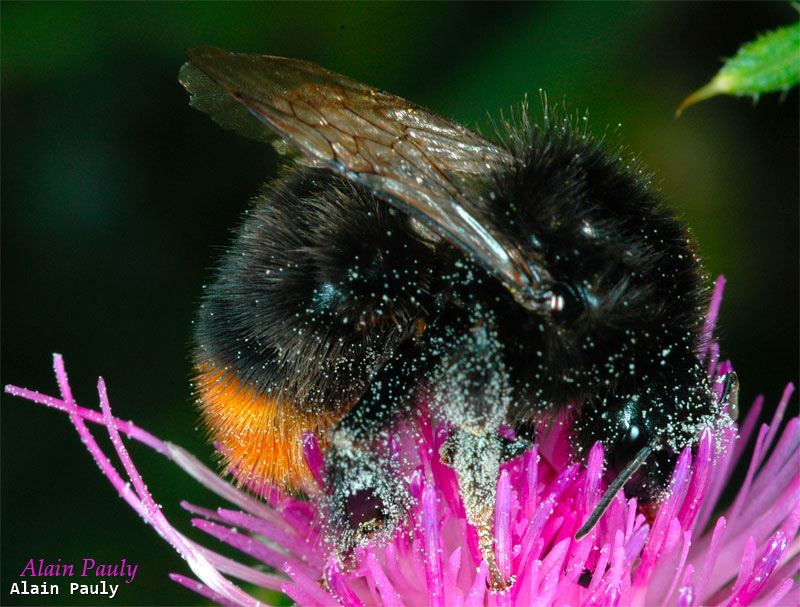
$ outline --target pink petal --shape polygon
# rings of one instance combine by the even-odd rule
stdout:
[[[752,573],[728,603],[728,607],[737,607],[751,604],[754,598],[756,598],[779,561],[781,555],[788,545],[787,538],[778,530],[770,540],[767,547]]]
[[[422,500],[422,518],[425,558],[425,573],[427,586],[430,598],[430,607],[444,607],[443,583],[443,563],[442,546],[439,525],[437,499],[434,487],[426,484],[423,489]]]

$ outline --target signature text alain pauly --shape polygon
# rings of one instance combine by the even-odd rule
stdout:
[[[79,581],[70,581],[67,589],[70,594],[103,595],[113,600],[119,589],[121,583],[130,584],[134,581],[139,564],[127,562],[124,558],[117,562],[109,563],[100,562],[90,557],[86,557],[75,563],[62,563],[60,558],[53,562],[49,562],[44,559],[30,559],[26,562],[19,575],[22,580],[12,583],[9,594],[31,595],[29,594],[56,595],[61,594],[61,586],[52,578],[94,578],[94,581],[83,579]],[[49,578],[47,581],[38,578]]]

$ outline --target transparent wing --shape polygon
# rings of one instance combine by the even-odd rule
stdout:
[[[192,95],[191,105],[211,115],[220,124],[252,138],[276,143],[276,136],[300,152],[304,164],[326,168],[367,187],[378,196],[421,221],[477,259],[505,285],[524,306],[535,309],[543,306],[540,274],[526,262],[514,243],[503,237],[480,212],[476,199],[481,194],[476,182],[510,159],[508,152],[467,129],[397,97],[372,88],[308,62],[272,56],[237,54],[209,47],[189,50],[190,61],[181,68],[179,80]]]

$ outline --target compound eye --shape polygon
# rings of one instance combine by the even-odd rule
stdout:
[[[612,465],[615,470],[622,470],[637,454],[643,448],[649,444],[649,438],[645,430],[635,423],[631,423],[626,427],[622,436],[615,445]]]

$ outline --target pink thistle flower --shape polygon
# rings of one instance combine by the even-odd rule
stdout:
[[[620,492],[595,528],[579,541],[575,536],[604,491],[602,445],[596,444],[583,463],[570,462],[568,415],[563,414],[540,430],[537,446],[502,467],[498,481],[494,525],[496,565],[503,576],[514,581],[506,591],[492,593],[487,586],[488,569],[479,549],[477,533],[467,522],[454,471],[440,462],[439,450],[448,434],[445,426],[431,419],[423,406],[399,447],[415,451],[418,463],[408,483],[415,501],[408,526],[387,542],[357,548],[353,561],[345,567],[326,551],[315,502],[274,492],[263,502],[229,484],[185,450],[112,415],[103,379],[98,380],[100,411],[85,408],[74,402],[61,355],[54,355],[54,365],[60,398],[7,385],[6,392],[66,412],[93,458],[119,494],[135,511],[182,555],[197,579],[173,572],[170,579],[219,604],[253,606],[262,604],[230,579],[285,593],[300,605],[327,606],[526,606],[775,605],[799,604],[792,578],[800,571],[800,427],[800,418],[792,418],[778,433],[794,387],[788,384],[771,421],[756,430],[764,399],[757,399],[741,425],[705,429],[695,450],[685,449],[678,458],[666,496],[650,521],[639,509],[635,499],[626,500]],[[248,563],[227,558],[189,538],[165,518],[129,456],[121,435],[141,442],[166,457],[233,506],[211,509],[182,502],[196,528],[246,555]],[[757,438],[746,475],[733,502],[719,515],[719,499],[753,434]],[[104,426],[123,469],[122,474],[101,449],[85,422]],[[322,457],[313,435],[305,436],[305,457],[315,478],[322,479]],[[730,362],[717,362],[718,348],[712,343],[705,353],[712,378],[720,378],[731,369]],[[706,326],[707,336],[712,333],[724,283],[719,279]]]

